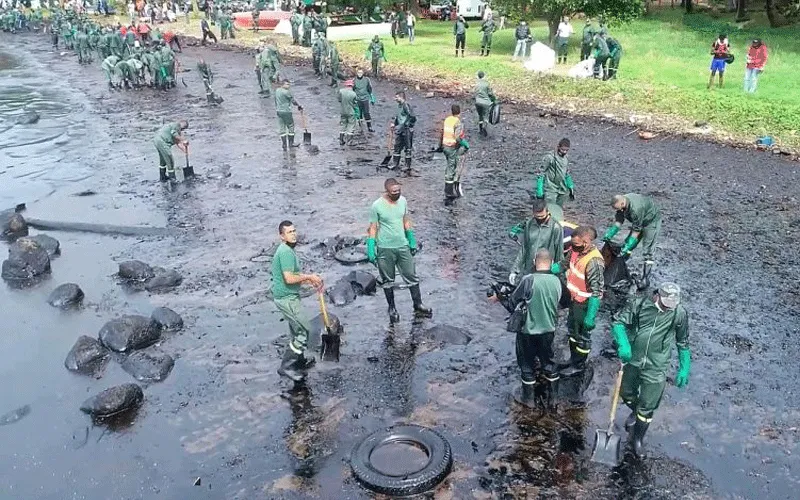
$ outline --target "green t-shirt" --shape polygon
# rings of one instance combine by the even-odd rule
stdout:
[[[164,142],[169,145],[175,145],[175,137],[179,136],[180,132],[179,123],[173,123],[167,124],[160,128],[156,136],[156,138]]]
[[[386,248],[401,248],[409,244],[405,234],[403,220],[407,210],[407,203],[405,197],[401,195],[397,202],[391,203],[382,196],[372,204],[370,215],[370,223],[376,223],[378,227],[376,241],[377,247]]]
[[[290,91],[286,89],[282,88],[275,89],[275,100],[276,112],[291,112],[294,99]]]
[[[285,243],[281,243],[278,247],[274,255],[272,262],[272,286],[273,298],[280,299],[293,296],[299,297],[301,284],[287,284],[283,276],[284,271],[288,271],[292,273],[300,273],[300,267],[295,250]]]

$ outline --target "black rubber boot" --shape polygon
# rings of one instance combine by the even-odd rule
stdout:
[[[578,353],[574,343],[570,341],[570,364],[565,369],[561,370],[561,375],[566,377],[573,376],[584,371],[588,354]]]
[[[195,176],[194,172],[193,167],[184,167],[183,169],[183,173],[184,179],[189,179]]]
[[[490,50],[492,50],[487,48],[486,52],[486,56],[488,57],[490,53]]]
[[[372,128],[372,124],[371,120],[367,120],[366,123],[367,123],[368,131],[370,132],[374,132],[374,129]]]
[[[166,182],[170,179],[167,177],[166,168],[159,168],[160,183],[161,182]]]
[[[464,53],[464,49],[461,49],[461,54],[462,58],[465,57]]]
[[[432,317],[432,309],[427,307],[422,303],[421,292],[418,284],[409,287],[412,299],[414,311],[416,315],[426,317]]]
[[[303,358],[302,355],[297,354],[289,347],[287,347],[278,370],[278,374],[286,377],[295,382],[302,382],[305,378],[305,374],[300,366],[300,362]]]
[[[282,144],[282,148],[285,152],[287,150],[288,140],[286,136],[282,136],[281,138]]]
[[[455,52],[455,57],[458,57],[458,49],[456,49]]]
[[[168,180],[172,181],[176,181],[176,175],[174,171],[167,173]]]
[[[289,135],[288,138],[288,146],[291,148],[299,147],[299,144],[295,144],[294,141],[294,135]]]
[[[310,368],[314,367],[316,363],[316,359],[312,357],[307,359],[305,356],[301,356],[300,360],[299,360],[297,365],[297,369],[307,372]]]
[[[484,56],[485,49],[483,47],[481,50],[481,54],[479,55]]]
[[[406,175],[410,176],[412,172],[411,171],[412,158],[406,156],[405,161],[405,166],[403,171]]]
[[[535,384],[531,383],[527,383],[523,382],[521,387],[520,402],[527,406],[533,406],[535,402]]]
[[[630,431],[636,422],[636,412],[632,409],[630,414],[626,419],[624,425],[624,427],[626,431]]]
[[[394,288],[384,288],[384,292],[388,306],[388,310],[390,321],[393,324],[399,322],[400,318],[399,314],[396,309],[394,295]]]
[[[642,271],[642,275],[640,279],[637,283],[637,288],[640,292],[648,288],[650,284],[650,274],[651,274],[654,262],[646,260],[643,264]]]
[[[632,438],[633,450],[635,455],[641,459],[644,455],[644,447],[643,440],[649,426],[649,422],[645,422],[638,418],[636,418],[633,428]]]
[[[345,144],[345,135],[344,133],[340,133],[339,136],[339,142],[341,146],[344,146]]]
[[[451,200],[457,198],[457,194],[455,192],[455,187],[454,189],[455,184],[451,182],[445,182],[444,192],[446,200]]]
[[[400,160],[400,156],[398,155],[393,155],[392,157],[392,161],[393,161],[391,169],[394,170],[400,169],[399,168]]]

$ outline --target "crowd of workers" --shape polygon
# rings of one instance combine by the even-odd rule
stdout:
[[[510,323],[515,323],[517,361],[521,372],[520,402],[531,405],[536,385],[556,383],[561,377],[579,376],[584,372],[592,346],[592,339],[605,291],[605,257],[595,245],[597,234],[591,226],[574,227],[566,244],[563,206],[575,197],[576,187],[569,168],[570,141],[566,138],[544,156],[534,182],[531,217],[513,228],[510,234],[521,246],[510,268],[508,294],[495,296],[512,312]],[[643,439],[665,389],[672,345],[678,347],[679,370],[674,382],[679,388],[687,385],[691,363],[686,309],[680,304],[680,287],[670,282],[662,283],[652,294],[633,298],[611,318],[611,333],[624,366],[621,397],[632,410],[625,427],[630,429],[634,452],[641,454]],[[125,83],[135,86],[146,67],[152,85],[164,87],[174,86],[176,61],[169,42],[158,30],[142,30],[141,25],[102,27],[83,16],[69,11],[56,11],[49,26],[55,48],[62,44],[78,52],[79,61],[88,63],[95,52],[112,82],[112,69]],[[397,180],[391,177],[384,182],[384,192],[371,206],[366,244],[367,259],[376,264],[392,325],[400,320],[393,295],[397,272],[409,286],[415,316],[432,317],[432,310],[423,303],[414,261],[418,246],[406,199]],[[294,248],[298,237],[291,221],[282,221],[277,228],[282,242],[272,262],[273,296],[290,329],[291,338],[278,373],[301,383],[314,360],[304,356],[310,327],[300,302],[300,285],[307,284],[321,290],[324,284],[318,275],[302,273]],[[642,249],[643,264],[638,286],[647,290],[654,263],[654,252],[661,227],[660,209],[651,198],[635,193],[614,195],[610,203],[616,215],[601,239],[610,247],[624,224],[630,222],[630,232],[618,248],[620,258],[627,259],[637,247]],[[256,56],[256,71],[261,95],[271,95],[272,86],[283,149],[291,151],[295,145],[292,107],[304,111],[292,95],[289,81],[281,76],[281,56],[273,44],[261,44]],[[358,121],[363,119],[372,132],[369,104],[375,101],[371,80],[360,70],[336,92],[341,106],[340,145],[348,144]],[[442,127],[441,144],[445,159],[445,200],[459,197],[459,158],[463,161],[470,149],[459,105],[453,105]],[[390,169],[400,171],[401,158],[405,158],[403,173],[410,174],[416,116],[403,91],[395,92],[396,112],[390,128],[393,138]],[[187,120],[163,125],[154,138],[161,182],[175,179],[175,166],[171,151],[173,144],[188,154]],[[324,30],[307,38],[322,47],[314,52],[314,70],[322,77],[326,68],[336,86],[340,80],[336,45],[326,41]],[[483,72],[478,73],[474,93],[480,136],[488,137],[488,116],[498,100]],[[559,303],[568,307],[567,325],[570,359],[560,365],[554,358],[553,342],[559,319]],[[373,75],[379,74],[376,63],[385,57],[382,41],[378,37],[370,42],[366,57],[372,60]],[[213,75],[208,64],[201,59],[198,66],[208,94]],[[483,23],[485,56],[491,51],[491,17]],[[301,43],[299,26],[305,26],[305,16],[293,32],[294,43]],[[605,33],[592,33],[593,40],[605,40]],[[195,175],[188,163],[183,176]]]

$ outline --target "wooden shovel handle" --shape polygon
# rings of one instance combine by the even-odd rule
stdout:
[[[304,131],[307,131],[306,119],[303,110],[300,110],[300,113],[301,121]]]
[[[623,376],[624,365],[620,363],[620,368],[617,377],[614,391],[612,399],[612,405],[611,410],[609,427],[608,432],[611,433],[615,419],[620,394],[621,384]]]
[[[318,292],[321,313],[323,317],[324,325],[325,323],[326,330],[330,330],[330,323],[325,302],[324,297],[322,292]]]

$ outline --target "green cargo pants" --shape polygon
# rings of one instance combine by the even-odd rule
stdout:
[[[648,382],[643,379],[642,372],[639,368],[629,364],[625,364],[623,371],[623,375],[621,387],[621,397],[624,402],[632,411],[636,412],[637,419],[648,423],[652,420],[655,410],[659,407],[666,384],[666,377],[650,377],[651,379],[656,378],[664,378],[659,382]]]
[[[291,112],[278,111],[277,113],[279,125],[279,133],[281,137],[288,136],[294,137],[295,134],[293,116]]]
[[[299,297],[295,296],[291,296],[279,299],[274,299],[275,304],[285,319],[289,326],[291,336],[290,347],[296,354],[303,354],[306,348],[310,331],[310,325],[306,317]]]
[[[644,260],[649,261],[653,261],[653,252],[656,241],[660,233],[661,227],[661,219],[660,217],[651,224],[647,226],[641,231],[640,240]]]
[[[480,104],[476,103],[476,109],[478,116],[478,123],[486,125],[488,122],[489,113],[492,105]]]
[[[351,136],[354,134],[356,128],[357,120],[352,113],[347,115],[343,114],[340,115],[340,133]]]
[[[166,167],[168,173],[174,173],[174,161],[173,156],[171,152],[171,146],[164,141],[159,138],[154,139],[154,144],[159,156],[159,164],[161,168]]]
[[[445,183],[451,183],[456,181],[458,159],[460,155],[459,147],[449,147],[445,146],[443,149],[443,153],[447,162],[445,172]]]
[[[403,278],[410,286],[417,285],[418,281],[415,270],[415,265],[413,257],[408,246],[397,248],[377,248],[377,265],[379,273],[378,280],[378,284],[383,288],[389,288],[393,287],[397,269]]]
[[[554,220],[561,222],[563,219],[563,205],[569,195],[545,192],[544,198],[547,203],[548,209],[552,216]]]
[[[591,349],[591,331],[586,330],[583,323],[588,309],[588,301],[581,303],[573,300],[570,306],[567,321],[569,336],[570,347],[574,348],[578,353],[588,355]]]
[[[488,50],[491,50],[492,43],[493,33],[489,32],[484,32],[481,43],[481,49],[483,50],[484,48]]]

